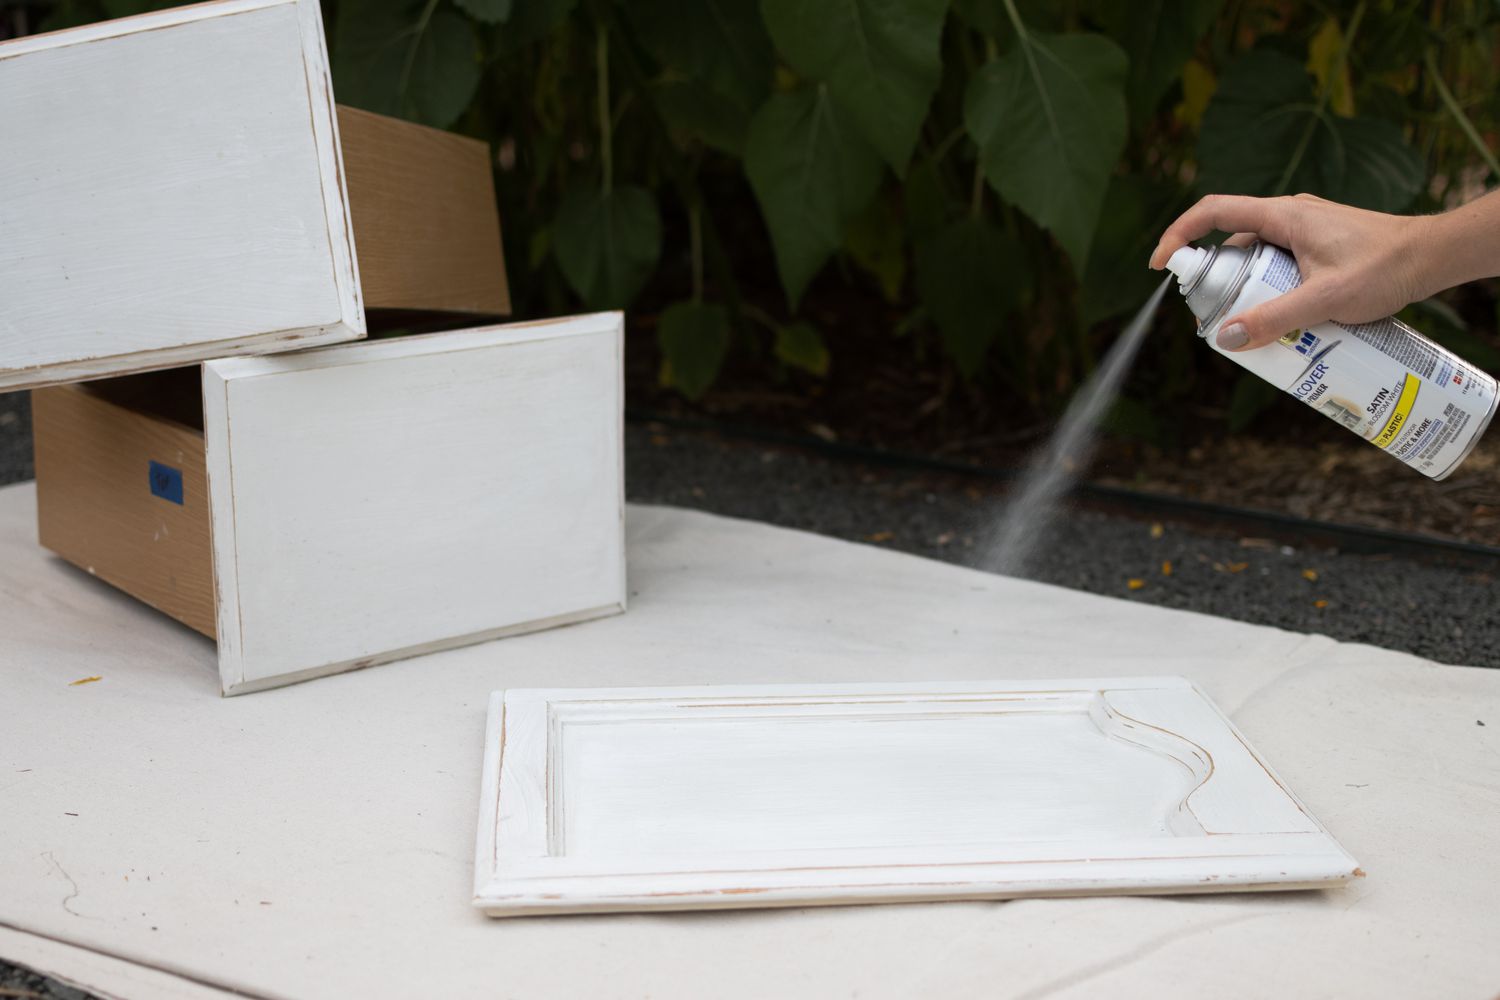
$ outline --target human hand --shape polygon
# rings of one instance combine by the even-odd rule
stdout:
[[[1150,267],[1160,270],[1174,251],[1213,230],[1232,233],[1229,243],[1243,246],[1258,238],[1292,251],[1302,275],[1302,284],[1284,294],[1224,320],[1215,342],[1225,350],[1248,350],[1269,344],[1287,333],[1330,320],[1352,324],[1381,319],[1445,286],[1432,287],[1434,269],[1430,267],[1433,217],[1389,215],[1346,206],[1305,194],[1292,197],[1263,198],[1211,195],[1200,200],[1167,228],[1151,258]]]

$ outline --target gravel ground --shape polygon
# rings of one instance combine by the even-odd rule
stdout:
[[[1213,526],[1069,507],[1046,532],[1029,575],[1038,580],[1082,590],[1407,651],[1445,663],[1500,666],[1500,615],[1496,615],[1493,585],[1500,564],[1350,553],[1306,545],[1290,537],[1249,537]],[[795,448],[754,444],[697,431],[633,424],[627,428],[627,493],[633,501],[676,505],[797,528],[971,566],[986,565],[986,539],[1003,507],[1003,496],[992,481],[831,458]],[[0,395],[0,484],[31,477],[29,414],[22,395]],[[0,989],[77,1000],[88,995],[0,961]]]

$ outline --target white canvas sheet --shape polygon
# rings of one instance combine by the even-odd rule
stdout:
[[[0,954],[114,995],[199,998],[227,988],[260,997],[898,997],[1427,996],[1493,998],[1500,986],[1500,671],[1439,666],[1410,656],[1016,581],[787,530],[670,509],[634,507],[628,514],[631,610],[619,617],[229,699],[219,699],[210,643],[35,548],[33,487],[0,491]],[[499,687],[1163,675],[1187,675],[1213,697],[1370,874],[1345,889],[1313,893],[932,904],[745,912],[488,920],[469,907],[485,697]]]

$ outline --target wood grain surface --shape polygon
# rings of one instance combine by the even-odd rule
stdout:
[[[348,195],[366,308],[503,316],[511,312],[488,144],[466,137],[340,105],[338,115]]]
[[[127,406],[133,389],[127,379],[81,386],[57,386],[32,392],[40,543],[96,577],[117,586],[206,636],[215,635],[215,604],[203,432],[187,423]],[[154,494],[149,474],[152,461],[180,472],[182,503]],[[93,386],[114,387],[121,395],[111,400]]]

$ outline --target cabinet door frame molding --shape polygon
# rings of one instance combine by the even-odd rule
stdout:
[[[1134,893],[1180,893],[1331,887],[1364,873],[1200,690],[1181,677],[1063,681],[496,691],[488,709],[473,904],[492,916],[611,911],[697,909]]]

